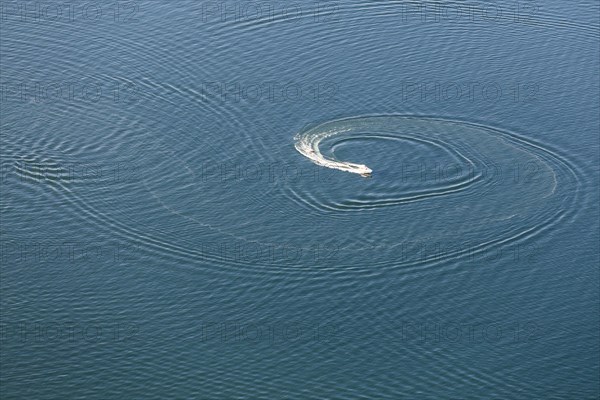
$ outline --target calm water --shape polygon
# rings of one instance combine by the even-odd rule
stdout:
[[[5,399],[325,398],[424,399],[596,399],[599,395],[599,150],[599,6],[597,1],[449,2],[369,1],[277,3],[173,1],[169,2],[1,2],[1,139],[0,398]],[[366,165],[374,171],[371,179],[314,163],[294,148],[300,139],[313,146],[327,159]]]

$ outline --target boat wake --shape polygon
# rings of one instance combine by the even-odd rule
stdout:
[[[295,147],[299,152],[317,165],[348,172],[358,174],[364,177],[371,177],[372,171],[370,168],[363,164],[359,164],[348,162],[340,161],[330,158],[325,157],[320,151],[319,146],[320,142],[329,137],[343,133],[344,133],[344,130],[330,130],[328,131],[315,133],[307,132],[299,134],[295,137]]]

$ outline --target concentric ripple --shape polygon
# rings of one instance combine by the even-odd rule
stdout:
[[[287,193],[292,200],[305,207],[311,215],[333,221],[353,212],[351,219],[360,227],[355,233],[354,245],[349,244],[345,251],[356,250],[356,259],[364,258],[371,268],[392,259],[404,267],[430,265],[440,261],[472,256],[497,248],[514,248],[522,243],[529,243],[542,232],[556,228],[557,224],[576,214],[580,185],[580,172],[570,160],[549,147],[504,130],[468,122],[429,117],[387,115],[340,119],[324,123],[297,134],[295,145],[299,152],[321,166],[357,173],[355,165],[368,165],[373,170],[372,179],[360,179],[355,175],[332,171],[326,184],[313,184],[310,190],[290,185]]]
[[[398,116],[372,116],[337,120],[321,124],[295,136],[295,147],[303,155],[318,165],[362,175],[373,175],[376,179],[364,183],[361,190],[346,185],[346,179],[340,187],[333,184],[302,198],[294,191],[299,201],[321,211],[340,211],[359,210],[407,203],[439,196],[457,195],[461,193],[480,194],[490,191],[492,187],[521,186],[529,196],[535,194],[545,199],[556,193],[559,178],[576,179],[578,174],[568,160],[549,149],[514,134],[481,125],[466,122],[426,117]],[[364,164],[339,160],[335,153],[343,153],[353,142],[358,144],[355,152],[361,157],[374,160],[368,165],[379,165],[373,171]],[[374,146],[381,140],[389,141],[383,146]]]
[[[65,165],[77,165],[72,151],[61,143],[53,144],[41,143],[45,150],[33,152],[52,156],[47,161],[26,156],[18,148],[36,148],[32,142],[21,143],[16,136],[2,165],[14,164],[20,178],[6,198],[6,206],[16,207],[29,190],[43,191],[54,204],[68,204],[81,221],[118,240],[139,244],[141,250],[166,258],[206,263],[218,269],[262,273],[268,270],[318,274],[327,271],[369,272],[378,269],[399,269],[406,274],[419,273],[448,260],[453,267],[461,264],[451,262],[506,249],[515,250],[521,243],[530,243],[541,234],[556,229],[579,211],[580,172],[569,158],[548,147],[509,132],[468,122],[422,117],[392,115],[349,118],[327,122],[300,133],[297,138],[317,150],[328,167],[333,161],[336,168],[316,167],[327,172],[322,177],[280,181],[275,184],[262,180],[239,183],[230,190],[217,174],[201,176],[202,171],[188,161],[200,156],[201,147],[187,154],[172,140],[172,147],[158,140],[138,149],[138,156],[130,160],[136,167],[135,179],[112,182],[112,171],[106,170],[101,183],[95,175],[75,176],[66,183],[58,174]],[[229,220],[218,221],[231,204],[244,205],[249,222],[261,214],[270,226],[287,228],[284,235],[273,236],[271,231],[244,221],[233,225]],[[374,171],[371,180],[336,170],[348,163],[363,163]],[[207,243],[226,245],[230,252],[205,251]],[[39,184],[39,171],[28,166],[38,162],[44,166],[44,185]],[[192,233],[187,238],[174,240],[174,233],[182,229]],[[296,152],[291,148],[286,155],[292,163]],[[240,190],[246,190],[247,198],[239,198]],[[310,162],[298,157],[298,164]]]

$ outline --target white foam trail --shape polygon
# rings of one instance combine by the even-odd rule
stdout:
[[[303,155],[308,158],[314,163],[318,165],[339,170],[358,174],[364,177],[370,177],[372,172],[370,168],[365,165],[348,162],[339,161],[323,156],[319,149],[319,145],[321,141],[329,137],[349,131],[349,129],[343,129],[339,130],[332,130],[321,132],[312,133],[312,131],[300,134],[295,137],[295,148]]]

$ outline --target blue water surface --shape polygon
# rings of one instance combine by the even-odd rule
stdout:
[[[600,394],[599,293],[599,5],[597,1],[339,1],[266,2],[230,1],[37,2],[3,0],[0,18],[1,137],[0,398],[5,399],[155,399],[178,398],[219,399],[597,399]],[[296,140],[315,137],[325,158],[368,165],[373,171],[371,179],[314,163],[295,149]]]

